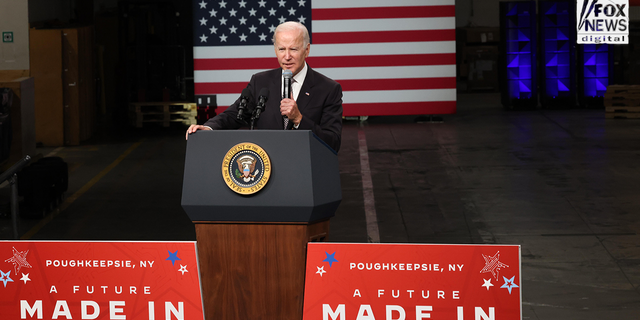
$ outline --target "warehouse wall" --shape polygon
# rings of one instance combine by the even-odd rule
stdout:
[[[28,5],[26,1],[22,0],[2,0],[0,3],[0,32],[13,32],[13,42],[0,42],[0,70],[29,70],[29,64],[28,11]]]

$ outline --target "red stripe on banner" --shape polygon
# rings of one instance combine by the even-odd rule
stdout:
[[[245,58],[223,59],[194,59],[194,70],[228,70],[251,69],[273,69],[278,67],[279,65],[275,55],[275,50],[273,58]]]
[[[404,90],[427,89],[456,89],[456,81],[455,77],[439,77],[437,78],[380,79],[344,80],[337,81],[341,84],[343,91],[359,91],[382,90]],[[194,90],[196,94],[233,94],[241,92],[246,86],[247,82],[219,82],[214,83],[194,83]]]
[[[228,94],[239,93],[248,85],[248,80],[245,82],[232,82],[210,83],[194,83],[194,92],[199,95],[206,94]]]
[[[435,101],[433,102],[413,102],[391,103],[347,103],[343,104],[343,116],[376,116],[399,115],[417,115],[426,114],[430,115],[435,114],[456,114],[456,101]]]
[[[312,68],[330,68],[353,67],[377,67],[392,66],[390,67],[401,66],[430,65],[439,65],[456,64],[455,53],[447,53],[443,54],[425,54],[403,55],[389,55],[367,56],[347,56],[325,57],[310,57],[306,59]]]
[[[342,8],[312,9],[312,20],[333,20],[356,19],[373,19],[396,18],[416,18],[439,17],[451,17],[455,16],[455,6],[451,5],[445,5],[441,6],[424,6],[402,7],[380,7],[358,8]]]
[[[357,32],[338,32],[316,33],[312,34],[312,44],[330,44],[353,43],[373,43],[396,42],[413,42],[436,41],[455,41],[455,29],[445,29],[443,30],[421,30],[399,31],[379,31]]]
[[[456,63],[455,53],[444,53],[442,54],[428,54],[394,55],[360,56],[308,57],[306,60],[312,68],[365,67],[398,66],[429,65],[452,65]],[[275,54],[273,58],[248,58],[226,59],[194,59],[194,70],[237,70],[248,69],[265,70],[279,67],[276,59]]]
[[[378,116],[401,115],[417,115],[426,114],[430,115],[437,114],[456,114],[456,101],[435,101],[433,102],[414,102],[392,103],[347,103],[343,104],[343,116]],[[215,111],[217,114],[224,112],[228,107],[227,105],[223,107],[217,107]]]
[[[432,78],[386,79],[349,80],[342,80],[338,81],[341,85],[343,91],[359,91],[382,90],[407,90],[430,89],[456,89],[456,77],[443,77],[441,78]]]

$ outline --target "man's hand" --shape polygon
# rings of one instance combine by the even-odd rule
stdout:
[[[280,107],[281,115],[286,116],[291,121],[295,124],[297,125],[301,122],[302,118],[302,114],[299,111],[296,101],[292,99],[282,99],[281,102]]]
[[[192,125],[187,129],[185,139],[188,140],[188,138],[189,134],[194,133],[199,130],[212,130],[211,128],[201,125]]]

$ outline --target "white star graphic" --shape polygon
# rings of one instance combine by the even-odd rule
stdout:
[[[221,26],[222,25],[226,25],[227,19],[223,17],[223,19],[222,17],[219,21]]]
[[[286,1],[284,0],[280,0],[279,2],[278,0],[279,6],[280,7],[285,7],[286,3]]]
[[[509,266],[499,261],[499,251],[498,251],[492,256],[482,254],[483,257],[485,261],[485,265],[481,271],[479,272],[482,273],[492,273],[493,277],[497,282],[500,269],[503,268],[509,267]]]
[[[281,24],[287,21],[285,17],[283,16],[282,15],[279,19],[280,23]]]
[[[275,31],[276,27],[273,25],[272,25],[268,28],[270,29],[270,33],[273,33]]]
[[[257,27],[256,28],[253,24],[250,28],[249,26],[250,33],[256,33]]]
[[[288,10],[290,16],[291,15],[295,15],[295,12],[297,10],[292,7]]]
[[[266,41],[267,37],[267,34],[266,36],[263,32],[260,36],[259,34],[260,41]]]
[[[275,9],[271,8],[269,11],[269,15],[271,16],[273,15],[274,17],[277,11]]]
[[[249,10],[250,16],[255,16],[257,11],[256,10],[252,8],[252,9]]]
[[[239,3],[239,7],[244,8],[246,8],[246,2],[243,0],[241,0]]]
[[[217,11],[214,9],[213,9],[208,13],[210,13],[210,17],[213,17],[217,15]]]
[[[207,42],[207,38],[208,38],[207,36],[203,34],[204,35],[200,36],[201,43],[202,42]]]
[[[220,42],[226,42],[227,36],[223,34],[220,36]]]
[[[236,26],[231,26],[229,29],[231,34],[232,33],[236,33],[236,32],[238,28],[234,27]]]
[[[261,24],[266,24],[266,20],[268,20],[262,16],[262,17],[259,18],[260,25]]]
[[[22,251],[18,251],[14,246],[13,249],[13,257],[10,258],[5,260],[5,262],[10,263],[14,265],[15,274],[17,275],[20,271],[22,267],[28,268],[32,268],[32,267],[28,262],[26,257],[29,251],[30,250]]]
[[[204,1],[203,1],[199,3],[201,9],[206,8],[207,3]]]
[[[491,282],[491,278],[487,279],[483,279],[484,281],[484,285],[483,283],[482,287],[486,287],[487,291],[488,291],[491,286],[493,286],[493,284]]]
[[[228,4],[224,1],[220,1],[219,4],[221,8],[226,8],[226,4]]]
[[[262,7],[266,7],[266,1],[262,0],[260,1],[259,2],[259,6]]]
[[[182,266],[184,265],[180,265],[179,273],[180,271],[182,274],[183,276],[185,272],[188,272],[187,267],[186,265]]]
[[[302,16],[301,15],[298,19],[299,22],[303,24],[305,23],[306,19],[306,17]]]
[[[244,33],[240,35],[240,41],[243,42],[243,41],[246,42],[247,37]]]
[[[214,34],[212,33],[217,33],[217,28],[214,26],[213,25],[210,29],[211,33]]]
[[[230,10],[229,11],[230,18],[232,16],[236,16],[237,11],[235,9],[232,9]]]
[[[316,274],[320,274],[321,278],[323,274],[327,272],[325,271],[324,270],[324,266],[320,267],[317,267],[317,271]]]
[[[23,272],[22,276],[23,277],[19,280],[24,281],[25,285],[27,282],[27,281],[31,281],[30,277],[29,279],[29,274],[26,274],[26,276]]]
[[[306,2],[305,0],[299,0],[298,3],[300,7],[304,7]]]
[[[241,25],[243,24],[247,25],[246,24],[247,19],[243,17],[242,16],[239,20],[239,21]]]
[[[203,18],[200,20],[201,25],[206,25],[207,21],[207,19]]]

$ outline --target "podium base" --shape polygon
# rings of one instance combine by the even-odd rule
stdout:
[[[233,223],[204,221],[195,223],[205,318],[209,320],[264,319],[288,319],[302,320],[306,254],[306,244],[310,242],[326,240],[329,228],[329,219],[311,223]]]

